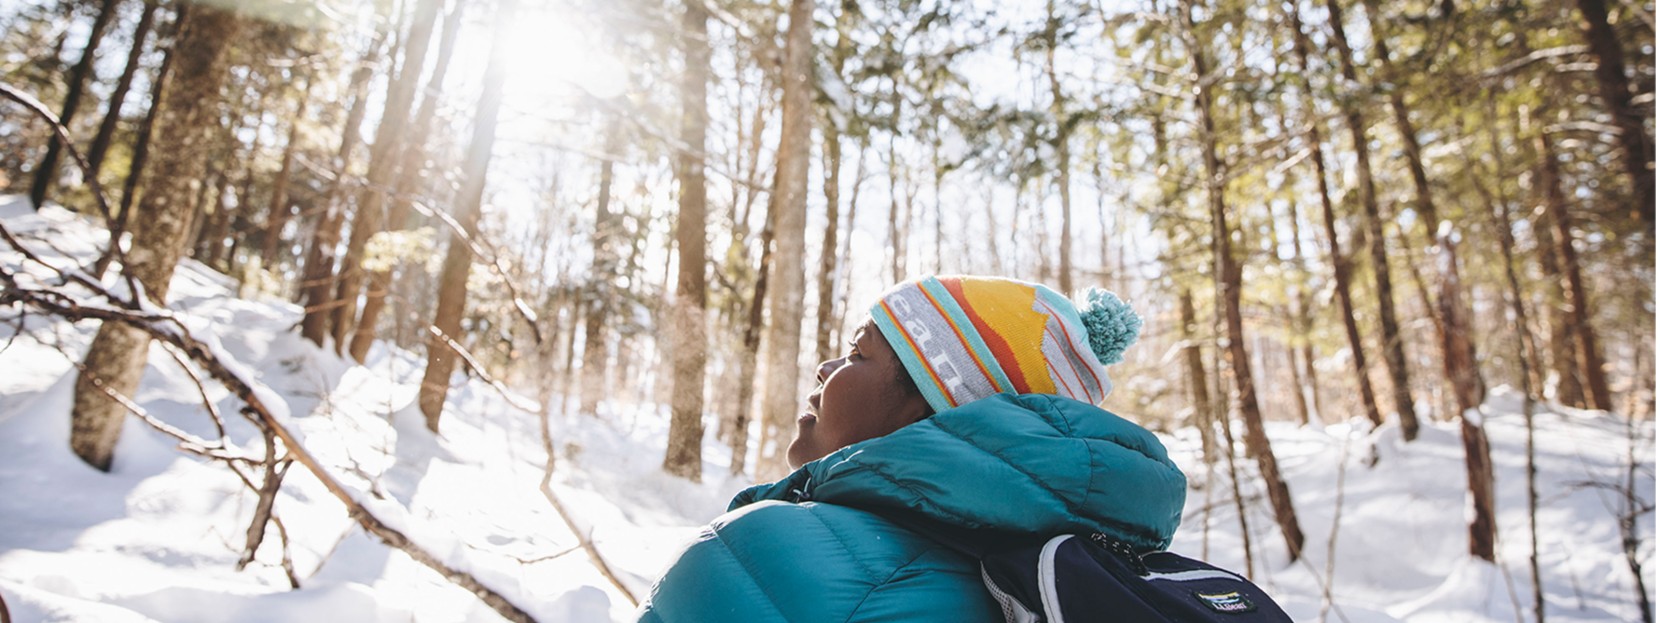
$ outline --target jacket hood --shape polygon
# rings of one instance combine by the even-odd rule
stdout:
[[[782,480],[745,489],[732,502],[733,509],[761,500],[815,501],[853,507],[888,516],[919,518],[975,532],[1020,537],[1045,537],[1063,533],[1103,532],[1142,550],[1166,549],[1178,525],[1185,500],[1186,480],[1155,436],[1132,422],[1083,402],[1047,394],[997,394],[935,415],[885,436],[854,444],[806,465]]]

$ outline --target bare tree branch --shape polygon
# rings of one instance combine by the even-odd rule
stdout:
[[[454,567],[417,544],[368,510],[337,480],[322,465],[271,412],[255,387],[231,370],[219,357],[215,348],[193,337],[187,327],[172,314],[154,312],[143,306],[141,292],[128,302],[134,309],[87,305],[61,292],[21,287],[11,273],[0,272],[5,288],[0,291],[0,305],[20,304],[73,321],[92,320],[121,323],[146,333],[153,339],[177,348],[246,405],[243,413],[270,431],[288,450],[288,456],[300,463],[336,498],[346,506],[348,515],[366,531],[472,593],[509,621],[534,621],[529,614],[467,572]],[[87,282],[94,292],[112,301],[120,300],[95,282]],[[15,243],[15,237],[0,224],[0,237]],[[123,402],[124,406],[135,407],[130,400]]]

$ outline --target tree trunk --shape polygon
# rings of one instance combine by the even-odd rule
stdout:
[[[1392,395],[1404,440],[1411,441],[1416,438],[1419,426],[1412,397],[1404,341],[1399,331],[1387,254],[1387,245],[1372,172],[1366,122],[1359,103],[1348,98],[1339,98],[1354,149],[1360,201],[1363,211],[1378,296],[1380,333],[1386,367],[1392,383]],[[1337,50],[1344,81],[1354,93],[1360,93],[1360,86],[1342,20],[1342,9],[1335,0],[1325,0],[1331,19],[1332,41]]]
[[[1468,320],[1458,302],[1461,286],[1455,248],[1448,231],[1440,235],[1440,269],[1443,276],[1440,295],[1440,313],[1449,320],[1449,330],[1443,334],[1444,367],[1455,391],[1455,400],[1460,411],[1460,430],[1465,452],[1467,484],[1471,497],[1468,515],[1469,554],[1494,563],[1497,532],[1493,472],[1488,440],[1482,426],[1482,419],[1479,412],[1486,390],[1479,374],[1475,348],[1467,330]]]
[[[67,90],[59,122],[66,128],[72,128],[72,122],[89,79],[94,77],[94,62],[97,49],[108,25],[117,12],[119,0],[102,0],[99,11],[92,25],[78,62],[71,68],[67,77]],[[55,133],[48,138],[47,151],[36,170],[30,192],[30,200],[38,210],[47,199],[52,185],[56,182],[63,146]]]
[[[1525,443],[1529,549],[1529,574],[1533,591],[1533,606],[1535,623],[1545,623],[1544,587],[1539,564],[1538,520],[1539,504],[1537,477],[1534,407],[1534,391],[1531,360],[1527,353],[1529,329],[1524,293],[1516,272],[1514,254],[1515,243],[1511,228],[1512,218],[1506,205],[1501,202],[1493,202],[1490,207],[1495,231],[1498,235],[1509,297],[1507,297],[1511,313],[1510,328],[1516,340],[1514,353],[1519,365],[1518,384],[1523,396],[1523,414],[1526,431]]]
[[[1545,198],[1546,213],[1553,225],[1555,254],[1561,262],[1562,283],[1567,309],[1567,320],[1580,368],[1579,373],[1593,408],[1612,411],[1613,405],[1610,391],[1603,368],[1603,360],[1590,319],[1588,296],[1584,287],[1576,251],[1573,244],[1573,234],[1567,211],[1567,199],[1563,191],[1559,165],[1556,159],[1554,145],[1546,128],[1540,126],[1535,140],[1541,161],[1540,180]]]
[[[168,29],[175,35],[175,42],[166,47],[160,65],[151,81],[151,88],[148,99],[150,104],[136,137],[131,163],[123,183],[121,202],[112,227],[111,240],[119,241],[126,230],[132,206],[138,194],[140,179],[148,160],[149,147],[158,113],[163,90],[169,81],[177,44],[176,37],[182,26],[187,12],[184,5],[174,10],[175,16]],[[95,268],[95,274],[101,278],[115,254],[104,254]]]
[[[805,218],[810,147],[812,80],[812,26],[813,0],[791,0],[783,70],[780,139],[769,213],[775,224],[777,254],[774,267],[776,278],[768,294],[770,315],[768,326],[767,382],[763,396],[762,414],[780,431],[787,430],[799,404],[800,336],[803,313]],[[773,446],[774,460],[761,462],[757,467],[757,476],[782,475],[782,440]]]
[[[213,197],[212,212],[207,226],[203,230],[196,259],[210,267],[222,270],[220,264],[231,219],[228,198],[233,191],[230,173],[219,174]]]
[[[1387,40],[1381,28],[1382,20],[1377,0],[1364,0],[1372,27],[1374,48],[1383,72],[1395,83],[1389,91],[1389,100],[1395,124],[1403,142],[1404,152],[1414,187],[1415,207],[1419,214],[1426,242],[1437,248],[1445,263],[1449,263],[1456,269],[1458,262],[1452,222],[1443,223],[1433,197],[1416,130],[1411,120],[1402,91],[1404,86],[1393,66]],[[1484,386],[1478,367],[1453,368],[1450,361],[1467,358],[1472,364],[1477,360],[1474,350],[1473,328],[1465,323],[1474,313],[1463,303],[1461,289],[1445,283],[1458,275],[1442,272],[1441,301],[1435,308],[1441,342],[1445,347],[1468,348],[1470,353],[1452,353],[1443,349],[1442,356],[1448,373],[1446,378],[1455,396],[1481,395],[1485,391],[1475,391]],[[1460,410],[1468,408],[1460,404]]]
[[[1357,380],[1362,405],[1369,420],[1375,427],[1383,423],[1369,375],[1364,346],[1356,322],[1351,290],[1351,265],[1343,250],[1335,222],[1335,211],[1331,196],[1323,151],[1323,136],[1320,117],[1312,112],[1308,112],[1309,131],[1307,137],[1311,160],[1314,164],[1322,209],[1323,223],[1329,245],[1329,255],[1333,268],[1334,286]],[[1309,59],[1311,46],[1300,19],[1300,10],[1291,6],[1287,11],[1295,40],[1295,49],[1299,62],[1297,73],[1306,111],[1315,110],[1314,92],[1308,76],[1311,66]]]
[[[423,71],[432,32],[444,0],[418,0],[404,52],[401,71],[390,87],[377,129],[364,185],[358,195],[358,202],[346,250],[338,270],[336,302],[332,329],[337,353],[347,352],[348,339],[357,323],[358,299],[363,288],[364,277],[361,266],[366,245],[371,236],[385,228],[387,189],[392,185],[398,164],[405,158],[404,148],[413,99]],[[363,361],[355,349],[351,353],[358,363]]]
[[[600,164],[599,183],[593,242],[593,268],[590,273],[586,305],[580,411],[590,415],[597,415],[598,403],[606,394],[606,370],[608,359],[605,322],[611,309],[611,294],[610,281],[617,273],[619,259],[615,248],[622,229],[620,212],[615,214],[611,209],[615,160],[622,148],[621,119],[614,115],[610,122],[604,159]]]
[[[822,118],[821,133],[824,143],[824,195],[826,203],[826,229],[822,240],[818,284],[818,294],[815,361],[824,361],[833,358],[835,345],[831,340],[832,328],[837,322],[835,315],[836,285],[838,281],[838,239],[840,223],[840,173],[842,166],[842,140],[835,122],[835,115],[826,114]],[[831,57],[832,69],[839,81],[851,48],[851,42],[847,34],[848,24],[853,12],[858,10],[856,0],[843,0],[841,10],[837,15],[836,28],[837,36]]]
[[[754,291],[749,303],[745,327],[742,338],[742,350],[740,354],[738,387],[731,442],[732,451],[729,472],[735,476],[741,474],[745,468],[748,446],[748,433],[755,381],[759,346],[763,324],[763,311],[769,289],[772,266],[774,231],[773,219],[769,216],[760,236],[761,254]],[[735,236],[734,244],[742,244]]]
[[[465,3],[458,3],[446,14],[433,73],[427,83],[410,138],[398,164],[397,178],[385,229],[389,231],[406,230],[413,208],[411,195],[420,176],[427,151],[426,143],[439,101],[456,40]],[[354,331],[349,351],[355,361],[364,361],[377,335],[379,317],[386,305],[386,297],[392,286],[392,267],[390,263],[385,267],[377,269],[370,276],[363,309]]]
[[[503,36],[493,40],[464,169],[455,218],[466,234],[452,232],[440,275],[437,308],[433,325],[441,334],[460,343],[462,338],[460,322],[465,309],[467,278],[473,258],[467,239],[476,235],[491,154],[494,145],[509,52]],[[436,435],[457,356],[440,335],[428,334],[428,361],[423,377],[418,401],[428,429]],[[504,32],[513,22],[518,0],[500,0],[495,19],[495,32]],[[405,66],[419,72],[419,62]]]
[[[1575,0],[1582,18],[1581,32],[1597,62],[1595,73],[1599,95],[1618,129],[1618,141],[1622,147],[1624,168],[1632,180],[1632,196],[1627,204],[1642,221],[1652,227],[1655,220],[1655,146],[1644,126],[1644,117],[1634,104],[1625,70],[1624,52],[1609,20],[1609,15],[1604,0]]]
[[[1191,6],[1184,2],[1183,11],[1192,52],[1196,84],[1195,105],[1200,114],[1203,161],[1212,223],[1212,244],[1215,257],[1215,274],[1220,286],[1222,308],[1216,311],[1225,315],[1228,340],[1227,354],[1239,395],[1241,415],[1246,427],[1245,439],[1248,453],[1256,459],[1279,527],[1287,545],[1289,558],[1294,561],[1300,557],[1305,538],[1298,523],[1289,489],[1279,472],[1277,463],[1263,425],[1244,335],[1240,304],[1242,272],[1232,255],[1231,238],[1233,231],[1228,224],[1224,193],[1225,176],[1217,151],[1218,140],[1212,113],[1212,97],[1208,61]]]
[[[300,140],[300,126],[306,112],[314,81],[309,75],[300,78],[305,81],[294,116],[289,122],[289,127],[277,176],[273,183],[272,196],[266,213],[264,231],[260,256],[266,269],[279,274],[278,268],[281,258],[279,254],[283,232],[291,215],[288,193],[298,144]]]
[[[1215,461],[1216,444],[1213,438],[1214,433],[1209,422],[1212,414],[1212,406],[1208,389],[1209,377],[1203,365],[1203,352],[1195,332],[1197,324],[1191,290],[1183,286],[1178,293],[1182,343],[1182,349],[1185,368],[1190,384],[1190,391],[1195,416],[1194,423],[1201,436],[1201,454],[1205,465],[1213,465]]]
[[[106,113],[88,150],[87,158],[89,166],[88,175],[96,177],[101,170],[104,157],[113,138],[114,132],[120,120],[120,112],[142,59],[145,44],[151,29],[156,11],[159,5],[158,0],[146,0],[138,22],[132,34],[132,43],[124,68],[110,97]]]
[[[331,303],[335,280],[334,257],[344,219],[344,210],[340,199],[346,188],[345,176],[349,173],[352,155],[361,141],[361,127],[367,108],[367,88],[387,33],[381,30],[366,50],[353,74],[348,89],[353,101],[348,110],[332,169],[336,176],[325,195],[323,212],[318,218],[307,253],[301,289],[301,301],[306,311],[301,324],[302,336],[324,347],[334,307]]]
[[[681,151],[677,155],[680,210],[675,227],[679,269],[671,317],[673,332],[673,391],[671,395],[671,418],[667,452],[663,464],[665,471],[696,482],[701,481],[704,397],[704,381],[707,352],[705,308],[707,304],[706,268],[707,193],[704,164],[708,120],[707,87],[711,51],[707,41],[707,12],[700,3],[688,3],[683,18],[682,43],[684,47],[685,69],[682,79]]]
[[[206,164],[204,145],[212,139],[218,124],[213,121],[222,86],[227,76],[225,53],[236,38],[242,22],[234,13],[198,4],[180,33],[176,51],[180,65],[178,80],[167,87],[161,106],[158,133],[166,142],[149,171],[142,209],[146,217],[135,230],[125,271],[143,287],[150,303],[164,307],[171,278],[182,254],[193,215],[186,208],[193,184],[198,184]],[[133,396],[144,370],[149,341],[148,334],[130,327],[111,323],[100,326],[76,380],[70,447],[78,456],[98,470],[109,471],[126,411],[99,388],[108,388],[121,395]]]
[[[1056,157],[1056,182],[1061,210],[1061,228],[1059,240],[1057,284],[1062,294],[1070,295],[1073,290],[1072,271],[1072,217],[1070,187],[1070,161],[1069,136],[1072,128],[1065,109],[1065,99],[1055,65],[1055,52],[1060,43],[1058,33],[1061,25],[1054,0],[1048,0],[1048,22],[1045,29],[1047,47],[1045,51],[1045,72],[1049,82],[1051,99],[1050,112],[1056,127],[1055,143]]]
[[[902,226],[899,184],[900,174],[900,160],[896,144],[898,139],[903,99],[900,95],[897,77],[890,76],[892,109],[889,121],[890,131],[888,146],[887,171],[888,175],[890,207],[888,215],[889,240],[888,251],[891,255],[891,280],[896,284],[905,278],[906,243],[906,232]]]

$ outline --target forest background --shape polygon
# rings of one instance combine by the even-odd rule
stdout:
[[[694,481],[704,477],[706,443],[731,448],[728,471],[757,481],[776,478],[816,361],[832,358],[873,297],[896,281],[929,273],[999,273],[1072,291],[1095,285],[1120,292],[1148,319],[1141,343],[1114,372],[1118,387],[1105,406],[1160,431],[1199,430],[1207,462],[1245,457],[1260,478],[1292,560],[1305,543],[1263,422],[1394,424],[1409,443],[1424,422],[1459,421],[1470,500],[1470,555],[1493,559],[1492,465],[1478,409],[1492,386],[1509,385],[1529,398],[1651,422],[1654,416],[1654,6],[1629,0],[1362,1],[937,2],[909,0],[816,2],[172,0],[13,0],[0,9],[0,188],[59,203],[106,224],[117,241],[97,262],[43,290],[9,275],[0,304],[104,323],[77,376],[71,448],[89,464],[108,470],[151,339],[179,339],[153,317],[183,256],[233,277],[243,296],[288,298],[306,309],[295,333],[360,363],[381,343],[426,355],[419,407],[437,433],[458,372],[533,396],[540,414],[616,417],[625,403],[669,405],[664,471]],[[125,304],[97,308],[52,297],[66,288]],[[189,356],[216,378],[208,351]]]

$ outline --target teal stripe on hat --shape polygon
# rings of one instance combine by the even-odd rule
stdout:
[[[872,308],[870,312],[873,321],[900,360],[904,368],[911,377],[920,392],[936,413],[955,407],[943,391],[944,390],[930,373],[932,369],[921,354],[914,348],[914,341],[898,323],[883,297]]]
[[[1015,387],[1002,368],[999,362],[979,333],[976,327],[963,311],[960,304],[944,285],[936,277],[930,276],[920,282],[922,289],[934,299],[944,311],[948,321],[955,326],[966,341],[970,354],[980,362],[990,374],[999,392],[1010,393],[1018,393]]]

